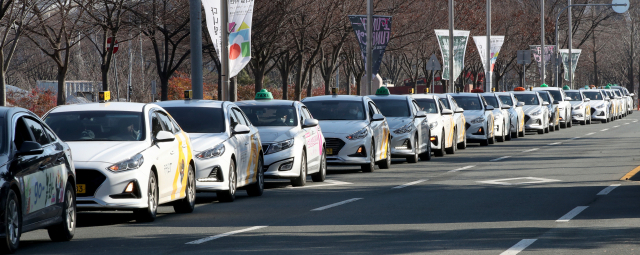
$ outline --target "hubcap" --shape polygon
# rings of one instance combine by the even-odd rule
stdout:
[[[67,214],[66,221],[69,232],[70,231],[74,230],[75,226],[75,221],[76,215],[74,206],[73,196],[71,192],[72,191],[67,191]]]
[[[149,194],[148,193],[149,199],[149,207],[152,212],[154,212],[156,209],[156,196],[155,198],[156,192],[156,179],[152,177],[150,181]]]
[[[15,200],[11,200],[8,209],[8,223],[10,242],[14,245],[17,241],[18,236],[19,232],[19,221],[17,208]]]

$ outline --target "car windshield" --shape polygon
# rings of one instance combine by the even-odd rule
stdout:
[[[307,107],[315,119],[322,120],[365,120],[366,117],[362,101],[345,101],[329,100],[327,101],[317,101],[303,102]]]
[[[485,97],[484,97],[487,104],[492,106],[497,109],[499,108],[499,105],[496,97],[494,96],[487,96]]]
[[[512,96],[504,95],[503,96],[499,96],[499,97],[503,104],[511,106],[513,106],[513,101],[511,97]]]
[[[571,98],[570,102],[571,101],[582,101],[582,98],[580,92],[573,92],[570,91],[566,92],[567,97]]]
[[[406,99],[383,99],[374,97],[372,99],[381,112],[385,117],[411,117],[411,113],[409,107],[409,105]]]
[[[226,131],[225,124],[225,120],[223,116],[223,112],[221,108],[201,107],[165,107],[164,109],[170,114],[183,130],[189,133],[222,133]]]
[[[591,100],[604,100],[602,94],[599,92],[584,92],[585,97],[589,98]]]
[[[549,94],[545,93],[541,93],[543,92],[539,93],[543,101],[544,102],[551,103],[549,96]]]
[[[562,100],[563,96],[562,97],[562,92],[558,90],[550,90],[546,91],[548,92],[552,95],[554,99],[558,100]]]
[[[416,101],[420,109],[418,110],[427,112],[427,114],[437,114],[438,112],[436,101],[433,99],[416,99]]]
[[[454,96],[455,100],[456,98],[456,103],[462,108],[466,110],[483,110],[483,107],[481,102],[479,98],[475,96]]]
[[[272,126],[298,126],[298,117],[296,109],[290,105],[285,106],[269,105],[244,105],[240,107],[249,119],[252,124],[259,127]]]
[[[524,102],[525,105],[538,105],[540,104],[538,98],[535,94],[516,94],[514,95],[519,102]]]
[[[64,141],[141,141],[145,139],[144,125],[143,120],[142,113],[138,112],[110,111],[75,111],[73,112],[66,112],[52,113],[47,116],[44,122]]]

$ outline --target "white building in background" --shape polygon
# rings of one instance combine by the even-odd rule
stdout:
[[[89,102],[93,102],[96,100],[98,91],[100,91],[101,86],[101,82],[87,81],[66,81],[66,93],[67,103],[71,104]],[[37,81],[37,88],[52,91],[57,93],[58,89],[58,81]]]

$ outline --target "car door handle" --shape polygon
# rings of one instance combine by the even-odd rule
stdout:
[[[181,148],[187,148],[186,144],[181,146],[183,147]]]
[[[174,155],[175,153],[175,151],[171,151],[170,154],[170,155]]]

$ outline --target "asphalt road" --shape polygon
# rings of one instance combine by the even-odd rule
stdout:
[[[75,238],[69,243],[52,243],[44,230],[24,233],[18,254],[255,254],[425,254],[640,254],[640,185],[636,182],[619,180],[626,174],[640,165],[640,112],[624,119],[604,124],[580,125],[543,135],[531,134],[508,142],[482,147],[472,144],[465,150],[430,161],[411,164],[395,160],[390,170],[377,169],[372,173],[361,173],[358,167],[330,167],[326,183],[313,183],[309,177],[307,187],[293,188],[285,180],[268,180],[263,197],[248,197],[242,190],[234,203],[218,203],[215,194],[198,193],[196,211],[191,214],[176,214],[170,206],[160,207],[158,219],[152,223],[136,223],[129,212],[79,213]]]

